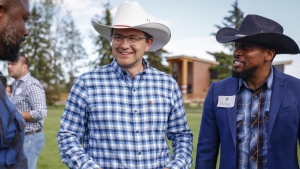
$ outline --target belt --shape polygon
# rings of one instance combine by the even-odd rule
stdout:
[[[34,130],[27,132],[25,132],[25,135],[28,135],[40,132],[42,131],[41,127],[40,129]]]

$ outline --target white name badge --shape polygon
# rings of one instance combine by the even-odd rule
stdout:
[[[18,95],[22,92],[22,89],[21,88],[17,88],[15,94]]]
[[[221,107],[230,108],[234,106],[235,102],[235,100],[236,96],[218,96],[218,103],[217,107]]]

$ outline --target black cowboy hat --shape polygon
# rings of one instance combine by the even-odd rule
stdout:
[[[278,23],[274,21],[264,17],[257,15],[247,15],[244,19],[239,29],[239,30],[234,29],[228,27],[222,28],[217,32],[216,37],[217,41],[221,43],[235,42],[238,41],[253,43],[257,43],[268,47],[275,50],[276,54],[296,54],[300,53],[299,47],[295,41],[289,37],[283,34],[283,27]]]

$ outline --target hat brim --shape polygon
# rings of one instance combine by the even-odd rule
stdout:
[[[237,30],[235,29],[226,27],[219,30],[216,35],[216,40],[221,43],[226,43],[231,42],[242,41],[252,43],[257,43],[263,45],[264,45],[273,49],[276,51],[276,54],[296,54],[300,53],[299,47],[295,41],[289,37],[283,34],[277,33],[262,33],[250,35],[239,35]]]
[[[150,51],[155,51],[162,48],[163,47],[170,41],[171,35],[170,29],[164,25],[159,23],[148,23],[131,27],[125,26],[109,26],[100,24],[94,21],[92,21],[92,24],[95,30],[103,37],[109,41],[111,41],[111,30],[112,28],[117,29],[122,29],[129,28],[139,30],[147,33],[152,36],[154,40],[149,50]]]

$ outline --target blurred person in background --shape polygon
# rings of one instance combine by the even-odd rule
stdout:
[[[8,72],[11,77],[16,80],[12,83],[12,89],[11,100],[26,122],[25,134],[24,149],[26,155],[28,160],[28,169],[35,169],[37,164],[38,157],[44,145],[45,140],[45,136],[43,131],[44,123],[47,113],[46,99],[45,92],[40,82],[36,78],[32,77],[28,70],[29,64],[27,57],[21,52],[18,60],[13,62],[11,61],[8,62]]]
[[[4,88],[6,88],[7,84],[7,79],[2,73],[1,71],[0,73],[0,80]]]
[[[12,90],[11,89],[11,85],[7,85],[7,77],[5,77],[0,71],[0,79],[3,85],[8,96],[9,97],[10,97]]]
[[[10,97],[12,93],[12,89],[11,85],[7,85],[5,89],[8,96],[10,99]]]

